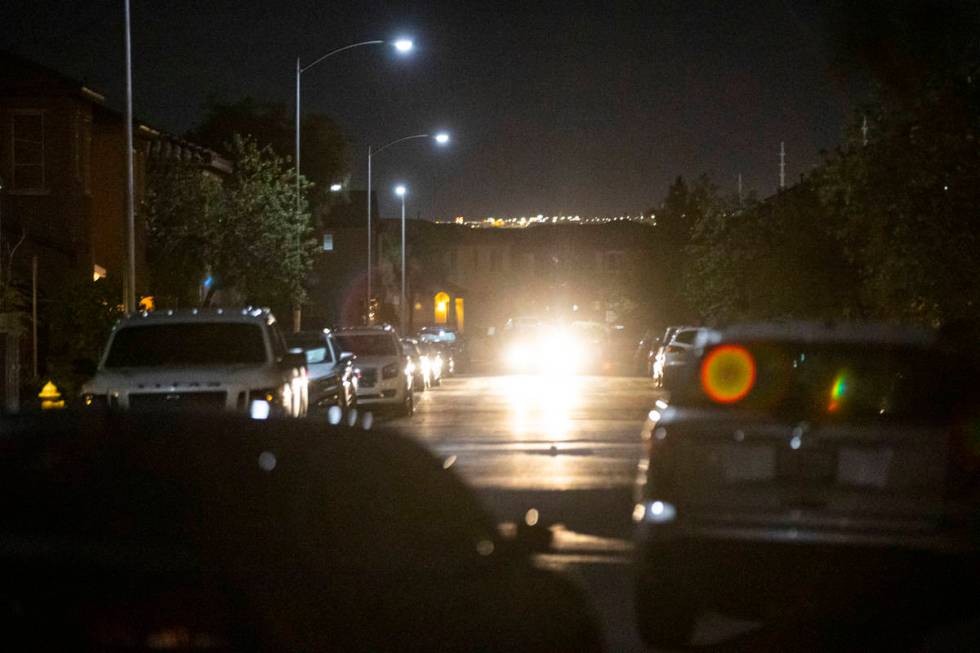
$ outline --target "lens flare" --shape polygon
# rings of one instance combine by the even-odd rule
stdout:
[[[839,372],[835,378],[830,391],[830,400],[827,408],[828,412],[836,412],[840,407],[841,402],[847,390],[847,378],[845,372]]]
[[[739,401],[748,395],[755,383],[756,375],[756,363],[751,353],[743,347],[735,345],[723,345],[712,350],[704,360],[701,369],[701,383],[706,394],[714,401],[721,403],[733,403]]]

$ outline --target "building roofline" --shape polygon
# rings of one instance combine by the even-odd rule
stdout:
[[[7,61],[37,74],[39,79],[45,78],[62,87],[65,92],[89,102],[102,113],[123,122],[126,118],[122,112],[107,105],[104,96],[83,82],[35,61],[8,50],[0,48],[0,61]],[[134,116],[133,121],[135,136],[151,141],[151,151],[154,142],[172,144],[172,148],[157,148],[163,151],[175,151],[181,160],[191,159],[209,166],[221,172],[228,173],[232,172],[232,164],[214,151],[162,130],[150,126],[147,122]],[[3,87],[0,83],[0,96],[4,95]],[[24,91],[30,88],[26,85]]]

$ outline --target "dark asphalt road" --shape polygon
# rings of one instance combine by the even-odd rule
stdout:
[[[418,413],[412,418],[396,420],[392,425],[427,445],[457,470],[502,523],[520,521],[528,509],[536,508],[555,533],[555,553],[540,557],[540,563],[568,574],[586,588],[603,622],[608,651],[644,651],[633,627],[630,571],[632,492],[641,445],[639,435],[643,420],[659,395],[648,379],[628,377],[472,376],[449,379],[440,387],[417,396]],[[723,621],[707,624],[710,637],[725,635],[734,625]]]

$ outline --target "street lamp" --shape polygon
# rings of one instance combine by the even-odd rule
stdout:
[[[372,183],[372,160],[373,156],[397,144],[414,139],[431,138],[439,145],[445,145],[449,143],[450,137],[448,133],[443,131],[434,134],[426,133],[409,136],[394,140],[378,148],[368,147],[367,168],[367,230],[368,234],[367,263],[367,305],[370,306],[372,295],[372,252],[373,248],[372,227],[372,205],[371,201]]]
[[[299,57],[296,62],[296,99],[295,122],[295,167],[296,201],[297,213],[299,213],[300,201],[300,162],[301,148],[300,144],[301,126],[301,77],[302,73],[317,65],[329,57],[354,48],[371,45],[392,45],[399,54],[406,54],[412,51],[414,47],[413,40],[406,38],[400,38],[393,41],[377,40],[372,40],[355,43],[330,51],[307,65],[302,65]]]
[[[339,192],[343,189],[343,185],[340,183],[333,183],[330,187],[330,191],[335,193]]]
[[[406,225],[405,198],[407,189],[405,185],[401,184],[395,187],[395,194],[400,197],[401,201],[401,283],[400,306],[400,314],[401,318],[400,330],[404,335],[407,322],[406,307]]]

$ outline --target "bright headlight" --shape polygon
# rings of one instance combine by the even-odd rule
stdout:
[[[507,350],[506,357],[507,363],[512,367],[522,367],[526,365],[529,359],[529,350],[523,345],[513,345]]]

